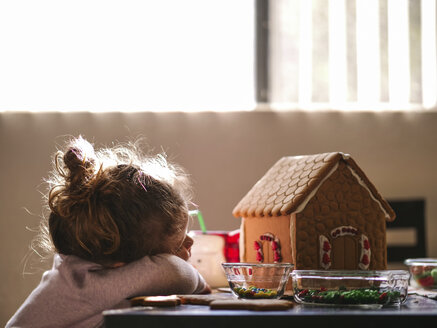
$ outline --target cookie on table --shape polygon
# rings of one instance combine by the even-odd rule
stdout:
[[[182,305],[183,304],[200,305],[209,305],[212,301],[221,300],[228,300],[233,296],[229,294],[221,294],[213,293],[211,294],[198,294],[182,295],[178,295],[178,296],[181,300]]]
[[[174,295],[169,295],[171,296],[140,296],[130,299],[131,306],[149,306],[164,307],[168,307],[177,306],[181,304],[181,300],[178,296]]]
[[[258,299],[254,300],[217,300],[213,301],[209,304],[211,309],[243,310],[266,311],[272,311],[287,310],[293,307],[294,303],[290,301],[284,300]]]

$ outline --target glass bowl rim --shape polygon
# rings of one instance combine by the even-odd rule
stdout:
[[[234,263],[230,262],[227,262],[220,264],[224,267],[255,267],[280,268],[292,268],[295,266],[291,263],[261,263],[241,262],[236,262]]]
[[[409,258],[404,261],[404,264],[408,266],[422,265],[427,266],[433,265],[437,266],[437,259],[435,258]]]
[[[410,272],[407,270],[397,269],[393,269],[395,270],[390,270],[394,277],[395,275],[396,277],[400,275],[404,276],[406,277],[407,275],[409,279],[410,275]]]
[[[398,273],[393,273],[396,271],[405,271],[403,270],[372,270],[368,271],[362,270],[294,270],[289,274],[295,277],[303,278],[302,276],[313,278],[320,277],[333,278],[337,278],[341,277],[346,278],[360,278],[385,277],[389,277],[394,274],[400,274]],[[409,273],[406,270],[405,273]]]

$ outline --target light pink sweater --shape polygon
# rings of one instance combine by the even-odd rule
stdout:
[[[104,268],[100,265],[86,261],[74,256],[67,256],[55,254],[52,269],[44,273],[41,281],[9,321],[5,327],[99,327],[103,324],[102,310],[125,307],[129,306],[128,298],[141,295],[193,294],[202,292],[206,286],[205,281],[191,265],[178,257],[168,254],[146,257],[118,268]]]

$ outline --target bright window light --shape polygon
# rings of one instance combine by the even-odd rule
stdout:
[[[408,0],[388,0],[388,61],[389,83],[389,101],[395,105],[399,105],[401,106],[409,103],[410,97],[410,78],[409,35]]]
[[[436,33],[437,26],[436,21],[436,0],[421,0],[421,10],[422,48],[422,89],[423,103],[425,108],[431,108],[437,104],[437,68]]]
[[[158,1],[138,0],[77,0],[73,1],[55,0],[13,0],[0,2],[0,110],[59,111],[78,110],[102,111],[111,110],[133,111],[150,110],[248,110],[254,108],[254,1],[214,0],[162,0]]]
[[[380,73],[379,50],[379,13],[378,0],[357,0],[356,5],[357,57],[357,101],[364,105],[373,105],[379,103],[380,87]]]
[[[299,2],[300,11],[299,32],[299,58],[300,62],[299,69],[299,97],[298,102],[301,107],[308,107],[311,102],[312,94],[312,47],[313,49],[312,40],[312,5],[311,1],[301,0]]]
[[[329,84],[330,90],[330,102],[335,107],[337,107],[345,104],[347,91],[347,81],[346,79],[347,75],[345,61],[346,63],[346,5],[345,0],[329,0],[329,57],[330,59],[329,64],[330,80]]]
[[[269,2],[269,10],[272,27],[269,38],[275,40],[269,44],[269,55],[271,62],[269,67],[270,95],[270,107],[276,109],[297,109],[310,110],[314,109],[355,110],[437,110],[437,75],[436,0],[277,0]],[[297,86],[299,93],[292,92]]]

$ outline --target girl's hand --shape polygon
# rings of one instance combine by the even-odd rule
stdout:
[[[212,291],[211,287],[207,284],[204,289],[199,293],[202,294],[208,294],[212,293]]]
[[[184,240],[180,248],[176,251],[175,255],[181,258],[186,261],[190,258],[191,254],[191,248],[194,242],[193,240],[190,236],[186,235]]]

